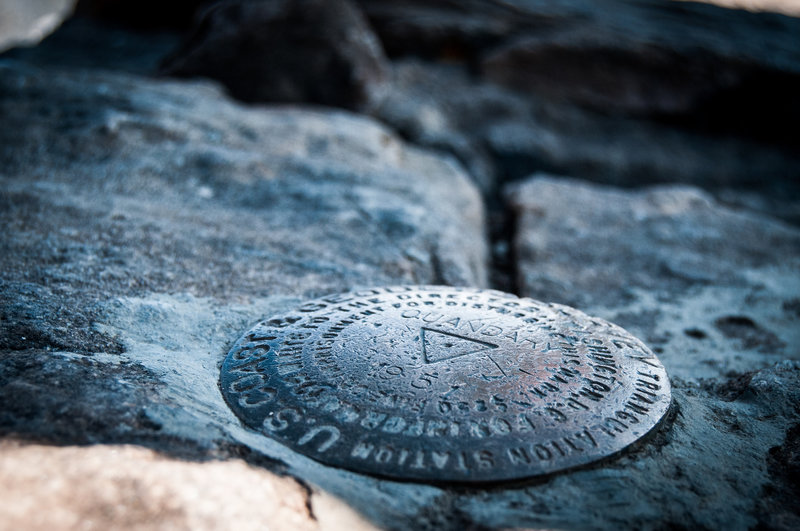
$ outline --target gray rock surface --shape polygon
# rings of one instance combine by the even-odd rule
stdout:
[[[487,275],[481,199],[457,164],[405,145],[384,128],[370,120],[343,113],[291,109],[253,110],[229,102],[211,85],[153,81],[124,75],[85,71],[43,71],[6,62],[0,77],[0,110],[4,125],[0,146],[4,235],[2,259],[0,346],[4,352],[2,430],[65,442],[129,440],[132,425],[158,431],[158,426],[147,421],[142,410],[126,406],[123,397],[141,405],[159,384],[143,367],[119,357],[113,366],[50,355],[49,351],[119,356],[127,349],[116,333],[103,333],[98,324],[116,298],[174,294],[211,299],[221,305],[275,297],[304,297],[358,286],[403,283],[483,284]],[[264,315],[255,307],[224,332],[232,340],[242,326]],[[24,393],[27,378],[38,387],[52,374],[48,392]]]
[[[509,91],[490,83],[472,78],[463,67],[409,60],[395,63],[393,87],[375,115],[415,142],[449,152],[459,158],[484,191],[488,192],[506,180],[524,177],[537,170],[572,175],[606,183],[635,186],[664,182],[692,183],[724,196],[727,200],[798,221],[800,156],[791,150],[742,138],[707,135],[645,120],[607,115]],[[759,197],[755,202],[747,193]]]
[[[184,77],[206,77],[221,81],[235,98],[250,102],[302,102],[344,107],[355,110],[369,109],[379,102],[385,89],[388,67],[379,42],[358,10],[347,0],[289,0],[269,1],[239,0],[218,2],[203,11],[191,36],[164,62],[163,73]]]
[[[288,308],[286,299],[263,299],[240,305],[220,305],[216,300],[182,295],[153,295],[139,298],[121,298],[108,305],[97,328],[116,335],[127,349],[120,355],[95,354],[89,357],[55,351],[35,353],[40,359],[25,372],[3,369],[10,378],[1,385],[34,398],[86,382],[77,393],[49,404],[33,403],[30,409],[64,416],[97,438],[93,442],[109,442],[104,432],[110,423],[126,427],[117,439],[152,446],[178,457],[242,457],[273,472],[290,475],[349,505],[371,522],[387,529],[539,528],[576,529],[662,529],[669,526],[746,529],[759,523],[789,530],[798,522],[792,492],[797,478],[788,474],[797,440],[800,365],[789,361],[730,380],[689,381],[673,377],[673,411],[653,436],[630,451],[593,466],[533,482],[457,489],[381,480],[322,466],[242,427],[225,406],[216,387],[219,363],[231,341],[256,312],[262,314]],[[58,406],[84,400],[94,403],[82,412]],[[126,366],[137,365],[147,380],[137,380]],[[120,414],[122,408],[139,415],[136,424]],[[84,373],[72,375],[62,369],[78,366]],[[197,474],[215,476],[200,463]],[[109,402],[120,401],[117,412],[108,410]],[[38,426],[40,435],[47,432],[47,426]],[[102,388],[113,380],[115,389]]]
[[[697,189],[686,187],[657,187],[634,192],[569,180],[540,176],[508,189],[508,197],[517,212],[518,230],[515,243],[520,291],[527,296],[572,305],[601,316],[635,333],[657,351],[672,375],[685,378],[717,377],[761,368],[783,359],[799,359],[800,331],[798,327],[800,295],[800,230],[765,217],[724,207]]]
[[[1,110],[6,126],[1,150],[7,210],[14,234],[8,243],[18,254],[4,257],[21,266],[3,269],[17,281],[47,274],[27,267],[44,262],[65,282],[76,279],[67,273],[73,263],[94,268],[91,283],[116,292],[187,290],[199,295],[230,296],[248,293],[313,292],[350,285],[387,281],[413,282],[482,283],[485,275],[481,200],[457,164],[406,146],[376,122],[349,114],[286,108],[262,111],[230,104],[210,85],[149,81],[134,77],[82,71],[51,73],[7,63],[3,69]],[[41,222],[59,231],[38,237],[25,231]],[[30,167],[58,169],[30,174]],[[268,272],[280,269],[279,278],[271,278]],[[94,259],[102,248],[104,261]],[[330,280],[311,280],[321,275]]]
[[[461,488],[384,480],[326,467],[244,427],[225,404],[218,387],[220,363],[237,337],[259,319],[288,310],[305,298],[371,285],[437,283],[481,286],[487,283],[486,223],[479,193],[455,158],[410,146],[374,120],[346,113],[283,106],[253,107],[233,103],[212,83],[142,78],[166,40],[153,43],[145,56],[114,63],[127,47],[62,64],[48,50],[0,61],[0,216],[4,230],[0,245],[0,521],[49,529],[76,521],[99,528],[219,528],[285,524],[294,528],[480,529],[487,528],[612,529],[795,529],[800,526],[798,471],[800,408],[798,230],[760,215],[726,208],[696,189],[669,187],[639,191],[614,189],[571,180],[540,178],[508,189],[516,230],[514,255],[520,293],[575,305],[624,325],[657,350],[672,378],[673,407],[660,427],[633,448],[590,466],[533,481]],[[399,68],[401,79],[381,116],[415,141],[454,153],[477,175],[483,166],[489,176],[509,170],[502,146],[519,146],[519,157],[547,157],[594,179],[593,164],[627,167],[607,179],[634,184],[657,179],[701,179],[716,164],[732,172],[722,183],[750,183],[757,168],[789,168],[786,156],[745,141],[703,140],[645,122],[617,120],[569,106],[553,106],[472,80],[459,70],[407,63]]]
[[[667,186],[631,191],[541,174],[505,190],[517,218],[515,249],[521,294],[576,306],[617,323],[642,338],[656,351],[672,378],[675,413],[674,424],[655,438],[630,465],[641,468],[647,480],[634,488],[640,494],[630,496],[633,476],[606,471],[586,484],[606,485],[609,504],[618,503],[622,514],[644,518],[637,527],[777,528],[790,530],[800,523],[796,480],[799,403],[797,396],[800,373],[800,312],[800,230],[760,215],[728,209],[693,187]],[[651,505],[653,499],[671,500],[669,508]]]

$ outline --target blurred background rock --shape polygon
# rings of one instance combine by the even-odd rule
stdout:
[[[608,184],[630,186],[672,182],[700,185],[724,203],[761,211],[794,223],[800,222],[800,139],[794,128],[800,117],[800,22],[800,1],[726,2],[746,9],[729,9],[712,3],[648,0],[604,2],[524,0],[349,1],[181,0],[175,2],[82,0],[75,6],[76,17],[40,46],[8,55],[39,64],[118,69],[144,74],[215,79],[233,96],[246,102],[312,103],[346,108],[375,116],[412,142],[455,155],[487,196],[496,196],[502,184],[539,172],[577,177]],[[19,23],[2,23],[20,33],[26,15],[29,33],[64,17],[70,6],[43,2],[37,16],[31,14],[40,3],[3,0],[3,10]]]

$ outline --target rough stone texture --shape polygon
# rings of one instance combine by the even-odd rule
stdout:
[[[798,325],[800,293],[800,230],[759,215],[725,208],[695,188],[670,186],[631,191],[541,175],[507,189],[507,198],[517,214],[515,249],[522,294],[577,306],[617,323],[641,337],[657,352],[672,378],[675,412],[674,423],[628,464],[645,472],[646,482],[637,486],[637,497],[625,495],[637,480],[605,470],[588,482],[607,492],[609,504],[617,504],[622,515],[636,514],[644,527],[770,528],[793,529],[800,523],[800,508],[796,503],[797,482],[791,471],[797,467],[796,449],[800,403],[797,398],[800,358]],[[655,499],[672,500],[669,508],[651,505]],[[717,468],[705,468],[714,461]]]
[[[374,115],[397,130],[404,136],[416,143],[451,153],[459,159],[469,171],[483,192],[487,192],[495,186],[498,178],[494,162],[483,141],[484,130],[492,120],[524,112],[526,105],[523,100],[493,86],[470,81],[462,68],[415,61],[405,61],[394,64],[392,85],[381,105],[375,110]]]
[[[633,332],[654,348],[672,375],[684,378],[714,377],[761,368],[782,359],[799,358],[800,332],[797,307],[800,297],[800,230],[765,217],[722,207],[697,189],[686,187],[664,187],[632,192],[565,179],[539,176],[508,190],[508,197],[518,214],[518,230],[515,244],[519,270],[519,288],[525,295],[575,306],[608,319]]]
[[[2,212],[3,222],[0,339],[0,433],[23,439],[58,443],[137,443],[180,458],[239,457],[272,470],[286,471],[287,450],[266,451],[259,438],[248,435],[223,402],[217,387],[219,365],[229,346],[249,324],[305,297],[361,286],[406,283],[485,284],[485,245],[481,198],[457,163],[405,145],[376,122],[348,114],[288,108],[254,109],[233,104],[210,84],[160,81],[102,71],[43,69],[5,60],[0,77]],[[391,495],[374,483],[366,503],[377,504],[371,516],[386,525],[394,515],[414,513],[403,501],[403,511],[382,511]],[[355,496],[356,478],[307,463],[338,486],[327,490]],[[335,502],[317,502],[338,515]]]
[[[3,241],[3,291],[14,306],[5,308],[3,348],[68,348],[83,352],[115,350],[109,339],[99,339],[91,327],[96,302],[115,295],[170,291],[228,298],[284,293],[311,294],[357,285],[392,282],[482,284],[485,278],[482,208],[478,196],[456,164],[404,146],[391,133],[371,121],[342,113],[320,113],[295,109],[256,111],[229,104],[211,86],[150,82],[123,76],[83,73],[48,73],[6,64],[3,68],[0,108],[5,124],[2,143],[3,212],[9,237]],[[70,313],[63,310],[76,300],[83,301]]]
[[[249,466],[240,461],[208,462],[201,465],[160,457],[155,452],[130,446],[55,447],[17,444],[6,441],[0,444],[0,516],[6,529],[47,530],[58,529],[93,530],[180,529],[193,530],[260,529],[291,530],[342,529],[364,530],[372,527],[343,504],[320,492],[311,492],[295,480]]]
[[[123,380],[120,385],[136,388],[143,386],[125,373],[122,363],[140,363],[160,385],[140,399],[122,398],[128,409],[141,411],[142,425],[128,426],[122,437],[132,441],[148,430],[159,436],[148,444],[164,449],[206,447],[203,456],[240,455],[265,468],[292,475],[347,503],[371,522],[385,528],[461,529],[471,526],[493,528],[620,529],[662,529],[670,526],[745,529],[760,523],[791,529],[797,517],[793,498],[789,497],[796,480],[784,472],[793,461],[791,431],[800,419],[800,363],[787,362],[734,379],[696,380],[673,378],[674,410],[653,436],[630,451],[590,467],[530,483],[454,489],[381,480],[322,466],[242,427],[225,406],[217,388],[218,365],[231,341],[251,321],[251,315],[287,309],[294,301],[266,299],[242,305],[221,305],[215,300],[181,295],[153,295],[142,298],[121,298],[109,304],[98,328],[118,336],[126,347],[124,354],[85,357],[63,352],[41,353],[65,365],[78,361],[95,369],[90,387],[99,389],[101,377]],[[27,376],[14,377],[31,396],[76,384],[72,377],[32,370]],[[120,398],[116,391],[107,395],[92,394],[83,398],[99,406],[98,419],[108,425],[126,422],[110,412],[104,415],[102,403]],[[89,424],[83,429],[102,435],[104,424]]]
[[[664,123],[609,115],[514,92],[470,76],[465,66],[404,60],[394,64],[391,83],[384,102],[371,113],[414,142],[456,155],[486,195],[493,196],[499,182],[521,178],[537,171],[579,176],[596,181],[631,186],[661,182],[684,182],[702,186],[723,201],[762,211],[796,223],[800,222],[800,152],[777,124],[788,120],[785,108],[780,121],[765,115],[774,142],[761,142],[746,136],[757,130],[749,116],[760,115],[758,106],[774,97],[751,97],[747,104],[719,103],[719,111],[748,131],[745,135],[719,135],[680,123]],[[13,50],[5,56],[48,68],[69,66],[97,68],[143,74],[154,73],[161,58],[175,46],[179,37],[167,32],[130,32],[76,17],[35,48]]]
[[[380,44],[359,12],[348,0],[295,0],[264,1],[241,0],[219,2],[203,12],[191,37],[165,61],[163,72],[172,75],[186,77],[202,76],[218,80],[223,83],[234,97],[251,102],[305,102],[343,107],[356,110],[370,108],[379,101],[385,89],[387,67]]]
[[[719,137],[643,120],[608,115],[517,94],[492,84],[471,78],[462,67],[403,60],[395,65],[394,83],[384,102],[374,114],[415,142],[452,153],[461,160],[483,190],[488,192],[505,180],[521,178],[537,170],[579,176],[602,182],[632,186],[662,182],[685,182],[703,186],[729,201],[797,221],[800,204],[800,156],[790,149],[733,137]]]
[[[131,403],[143,400],[154,383],[141,367],[124,362],[110,369],[79,358],[68,362],[48,356],[48,350],[119,355],[125,348],[114,335],[100,332],[96,325],[113,297],[182,292],[219,301],[242,301],[261,297],[314,295],[358,286],[398,283],[484,284],[487,271],[480,198],[456,164],[408,147],[372,121],[342,113],[323,113],[294,109],[257,111],[226,102],[217,89],[206,85],[156,82],[132,77],[82,71],[47,72],[6,63],[0,83],[0,112],[3,116],[2,165],[3,264],[0,348],[9,353],[4,360],[3,432],[20,429],[61,441],[123,440],[130,425],[143,427],[142,437],[159,428],[141,419],[142,412],[109,397],[129,393]],[[53,376],[47,393],[16,393],[29,384],[44,391],[46,374]],[[247,318],[225,331],[232,336],[247,324]],[[105,425],[106,414],[118,420]]]
[[[0,436],[0,511],[32,523],[48,514],[18,515],[45,492],[53,502],[46,508],[72,517],[169,518],[177,526],[211,525],[224,508],[209,514],[189,484],[204,485],[247,516],[263,510],[286,511],[302,527],[359,528],[351,509],[370,523],[387,529],[542,528],[561,529],[798,528],[797,446],[800,433],[798,230],[761,216],[728,210],[693,188],[623,191],[573,181],[535,180],[510,193],[518,222],[516,250],[521,292],[570,303],[625,325],[656,348],[672,377],[674,403],[662,426],[633,449],[585,468],[530,482],[461,488],[382,480],[323,466],[243,427],[224,402],[218,388],[220,363],[237,337],[252,324],[312,296],[370,285],[432,282],[480,286],[486,283],[485,225],[478,193],[453,158],[410,147],[372,120],[343,113],[233,104],[212,84],[143,79],[166,40],[112,36],[76,46],[87,54],[63,63],[52,54],[81,32],[53,36],[38,52],[11,54],[27,64],[3,59],[0,68],[0,210],[4,231],[0,244]],[[456,68],[406,63],[407,91],[415,78],[426,80],[406,102],[394,95],[395,123],[406,123],[402,134],[457,154],[475,172],[485,161],[488,173],[510,174],[516,156],[539,168],[555,160],[585,176],[630,184],[675,179],[751,184],[756,175],[784,187],[779,168],[795,168],[787,154],[743,140],[721,140],[637,120],[615,119],[568,106],[553,106],[472,80]],[[259,492],[252,485],[271,485],[277,494],[238,506]],[[85,448],[39,446],[33,443],[97,445]],[[160,453],[106,446],[131,443]],[[753,205],[767,197],[753,187]],[[127,54],[141,45],[146,55]]]

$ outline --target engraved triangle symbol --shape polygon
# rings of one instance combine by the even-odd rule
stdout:
[[[428,364],[434,363],[467,355],[488,351],[499,347],[491,343],[464,337],[448,332],[422,327],[420,334],[424,362]]]

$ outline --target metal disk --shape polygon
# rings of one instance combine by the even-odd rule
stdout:
[[[498,292],[463,288],[413,286],[374,289],[314,300],[287,314],[258,323],[234,345],[221,367],[221,389],[228,404],[246,426],[320,462],[370,474],[413,480],[465,482],[498,481],[546,474],[598,460],[622,450],[654,428],[670,405],[670,384],[663,365],[643,343],[617,326],[565,306],[549,304]]]

